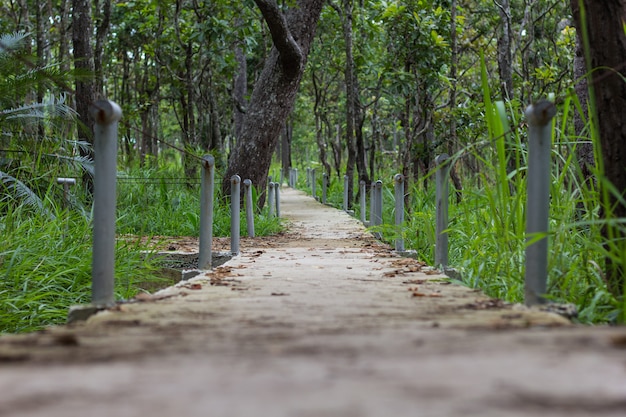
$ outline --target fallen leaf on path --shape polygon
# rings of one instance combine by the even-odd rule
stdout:
[[[278,292],[274,292],[270,294],[273,296],[287,296],[290,294]]]

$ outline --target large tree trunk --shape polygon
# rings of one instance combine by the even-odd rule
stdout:
[[[230,190],[230,176],[237,174],[244,178],[251,179],[258,190],[266,190],[267,177],[273,152],[285,122],[292,110],[324,1],[320,0],[301,0],[284,15],[273,0],[255,0],[270,30],[274,45],[253,90],[242,125],[241,136],[231,155],[228,168],[224,176],[222,189],[227,194]],[[263,206],[265,199],[265,192],[259,195],[258,205]]]
[[[93,52],[91,44],[92,23],[91,18],[91,0],[73,0],[72,5],[72,34],[74,61],[74,65],[77,70],[93,74],[94,70],[93,57]],[[93,134],[94,122],[88,110],[90,104],[95,100],[93,77],[82,77],[76,79],[75,92],[76,110],[79,118],[78,137],[79,140],[93,143]],[[93,178],[86,172],[83,176],[83,184],[86,190],[91,194],[93,190]],[[93,150],[85,150],[82,146],[80,149],[81,156],[93,158]]]
[[[626,160],[626,122],[623,116],[623,110],[626,106],[626,44],[626,34],[624,33],[623,20],[626,15],[626,0],[613,0],[597,1],[583,0],[586,22],[582,26],[579,0],[571,0],[571,4],[579,32],[584,35],[584,27],[586,27],[589,41],[587,67],[594,70],[592,74],[592,85],[595,101],[595,109],[600,139],[601,157],[605,176],[620,196],[616,196],[604,183],[600,183],[604,193],[608,194],[608,207],[603,207],[603,215],[608,218],[626,218],[626,205],[622,203],[626,193],[626,170],[623,165]],[[605,247],[613,256],[606,256],[605,272],[609,290],[616,296],[624,296],[626,252],[626,234],[623,226],[608,225],[602,230],[606,240]]]

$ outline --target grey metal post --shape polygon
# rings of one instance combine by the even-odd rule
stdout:
[[[198,269],[212,269],[212,264],[213,217],[214,197],[214,186],[215,160],[212,155],[204,155],[202,162],[200,213],[199,250]]]
[[[435,174],[436,188],[436,233],[435,256],[435,265],[440,266],[445,269],[448,263],[448,234],[446,230],[448,227],[448,202],[449,198],[448,187],[448,179],[449,165],[445,163],[450,157],[446,154],[441,154],[435,158],[435,163],[438,168]]]
[[[370,186],[370,210],[369,222],[368,226],[373,226],[375,225],[375,221],[376,199],[375,182],[373,181]]]
[[[366,215],[367,206],[366,205],[366,183],[364,180],[360,180],[359,184],[360,186],[360,212],[361,222],[365,225],[367,224]]]
[[[246,218],[247,232],[248,237],[255,237],[254,216],[254,211],[252,195],[252,182],[249,178],[243,181],[244,186]]]
[[[395,250],[399,252],[403,252],[405,250],[404,246],[403,231],[402,229],[404,221],[404,199],[405,185],[404,176],[400,174],[396,174],[394,178],[395,206],[395,222],[398,235],[395,240]]]
[[[306,181],[307,187],[311,187],[311,168],[306,168]]]
[[[326,204],[327,202],[327,191],[329,183],[329,179],[328,175],[325,171],[323,174],[322,189],[322,204]]]
[[[280,212],[280,185],[277,183],[275,183],[275,199],[276,215],[279,219],[281,215]]]
[[[269,186],[268,201],[269,213],[269,217],[273,217],[275,213],[274,209],[275,207],[275,183],[270,181]]]
[[[118,123],[122,115],[121,108],[114,102],[107,100],[98,100],[88,108],[95,122],[94,133],[94,162],[95,166],[94,179],[93,224],[92,286],[92,304],[96,306],[106,306],[114,303],[115,232],[116,224],[116,184]]]
[[[316,171],[313,167],[310,172],[311,182],[311,192],[314,199],[317,199],[316,192]]]
[[[348,193],[349,183],[349,179],[348,175],[344,175],[344,183],[343,202],[343,210],[347,212],[349,206],[348,202],[348,198],[349,192]]]
[[[293,187],[294,189],[297,188],[298,176],[298,170],[296,167],[294,170],[294,185]]]
[[[550,101],[541,100],[527,107],[525,114],[528,120],[529,129],[528,138],[529,151],[528,156],[526,219],[526,237],[527,241],[535,239],[537,234],[547,234],[549,223],[549,205],[551,176],[550,165],[551,143],[551,121],[556,113],[556,107]],[[547,278],[548,238],[544,235],[538,240],[528,245],[526,249],[525,290],[525,305],[545,304],[546,284]]]
[[[375,208],[374,219],[372,220],[374,225],[382,225],[382,180],[377,180],[374,185],[375,187]]]
[[[241,185],[241,179],[239,175],[233,175],[231,178],[231,245],[231,253],[235,255],[239,254],[240,228],[240,203],[241,195],[240,191]]]
[[[74,178],[57,178],[57,182],[58,184],[62,184],[63,188],[63,206],[68,208],[69,204],[69,187],[76,184],[76,179]]]

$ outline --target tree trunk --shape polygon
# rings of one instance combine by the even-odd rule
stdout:
[[[104,0],[100,7],[99,2],[100,1],[96,0],[97,20],[94,60],[95,82],[95,94],[105,99],[104,90],[104,80],[103,67],[104,47],[105,41],[110,28],[111,6],[111,0]]]
[[[239,140],[231,155],[228,168],[224,176],[222,188],[225,193],[230,193],[230,177],[236,174],[251,180],[259,190],[265,190],[271,159],[285,122],[292,110],[305,66],[323,4],[324,0],[299,0],[296,6],[288,10],[284,16],[273,0],[255,0],[270,30],[274,45],[253,90],[245,115]],[[259,206],[263,206],[265,199],[265,193],[261,192],[258,202]]]
[[[500,88],[503,101],[513,98],[512,62],[511,43],[512,36],[511,31],[511,13],[510,0],[501,0],[501,3],[496,2],[499,8],[499,12],[501,23],[501,31],[499,35],[497,43],[498,55],[498,67],[500,78]]]
[[[576,40],[576,50],[574,60],[574,79],[578,82],[575,86],[575,90],[581,105],[584,114],[580,115],[578,111],[574,112],[574,128],[576,137],[582,138],[586,127],[586,121],[588,118],[587,109],[589,98],[589,93],[587,79],[585,75],[587,71],[586,69],[583,44],[580,31],[577,31]],[[593,146],[592,141],[583,141],[576,144],[576,152],[582,175],[584,181],[592,180],[593,176],[592,170],[595,165]]]
[[[74,65],[76,69],[93,75],[94,70],[93,59],[93,54],[90,35],[92,26],[91,15],[91,0],[73,0],[72,5],[72,35],[74,59]],[[75,92],[75,96],[76,110],[78,114],[79,123],[78,130],[78,139],[82,141],[93,143],[93,136],[94,122],[88,110],[90,104],[95,100],[93,77],[81,77],[76,79]],[[93,189],[93,177],[86,172],[83,176],[83,184],[88,193],[92,195]],[[82,146],[80,149],[81,156],[88,157],[93,159],[93,150],[85,150]]]
[[[291,150],[292,138],[292,129],[289,122],[287,122],[281,136],[280,152],[281,166],[282,170],[283,178],[289,178],[289,170],[292,166]]]
[[[626,195],[626,171],[623,166],[626,159],[626,123],[623,116],[623,110],[626,106],[626,84],[623,79],[626,75],[626,37],[622,20],[626,14],[626,0],[608,0],[601,2],[587,0],[583,1],[586,20],[582,26],[579,0],[572,0],[571,4],[579,32],[584,35],[584,27],[586,27],[589,41],[589,46],[587,68],[594,69],[592,76],[592,86],[595,102],[595,109],[600,143],[601,159],[604,175],[614,188],[616,196],[605,183],[600,183],[603,194],[607,196],[602,212],[606,219],[626,218],[626,206],[623,202]],[[608,225],[603,228],[606,249],[609,254],[605,260],[605,269],[608,288],[617,298],[624,295],[626,252],[626,233],[624,226]]]

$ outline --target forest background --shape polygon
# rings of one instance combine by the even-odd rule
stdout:
[[[218,175],[227,180],[233,171],[258,168],[249,175],[259,187],[258,202],[262,205],[268,173],[277,178],[291,167],[315,168],[328,174],[338,202],[344,174],[350,178],[349,201],[357,201],[357,183],[383,179],[390,185],[393,174],[401,173],[408,179],[406,226],[381,228],[388,240],[401,234],[425,261],[433,263],[434,227],[434,189],[431,178],[436,154],[447,153],[453,157],[449,262],[461,272],[462,282],[514,303],[523,300],[526,143],[527,128],[522,111],[531,102],[548,97],[559,109],[553,126],[549,300],[577,304],[581,322],[620,322],[625,310],[623,273],[626,262],[623,186],[606,180],[602,151],[593,93],[588,103],[586,76],[592,73],[585,64],[585,30],[575,30],[576,1],[544,0],[360,0],[300,0],[301,15],[294,15],[296,1],[216,1],[0,0],[0,174],[3,186],[0,205],[4,246],[0,251],[0,297],[7,300],[3,311],[12,318],[2,331],[24,331],[59,321],[69,301],[60,294],[72,293],[71,303],[88,299],[88,259],[93,122],[86,107],[97,98],[108,98],[121,105],[118,234],[123,235],[197,235],[198,157],[210,152],[217,159]],[[285,104],[277,118],[278,133],[251,123],[255,110],[254,95],[278,46],[286,70],[280,30],[303,48],[294,79],[293,106]],[[118,297],[130,297],[155,267],[138,254],[144,247],[135,240],[119,240]],[[273,167],[244,158],[245,169],[228,156],[256,142]],[[54,181],[57,176],[80,179],[68,202]],[[250,130],[273,132],[267,142],[251,137]],[[280,226],[264,217],[259,226],[269,233]],[[304,39],[316,33],[309,51]],[[264,108],[282,107],[266,100]],[[623,135],[616,149],[626,148]],[[390,203],[384,216],[392,217]],[[624,1],[612,1],[622,9]]]

